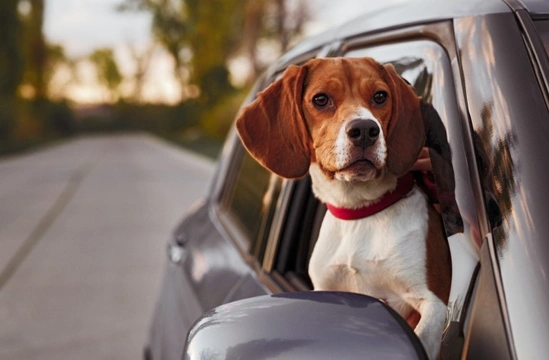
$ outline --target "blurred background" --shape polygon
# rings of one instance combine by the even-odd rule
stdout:
[[[328,0],[1,0],[0,8],[0,155],[79,134],[127,131],[148,131],[209,156],[215,156],[239,106],[256,77],[275,59],[303,37],[316,34],[351,17],[340,9],[353,9],[351,5],[342,7]],[[365,1],[344,0],[365,10]],[[367,1],[367,10],[376,7],[376,2]]]

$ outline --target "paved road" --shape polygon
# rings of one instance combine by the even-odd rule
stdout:
[[[0,160],[0,359],[139,359],[158,288],[165,259],[165,243],[171,231],[191,203],[206,192],[213,170],[213,164],[146,135],[126,135],[77,139],[36,153]]]

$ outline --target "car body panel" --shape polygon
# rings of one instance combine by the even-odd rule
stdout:
[[[514,358],[514,347],[507,334],[508,333],[504,316],[504,304],[498,296],[499,293],[492,264],[488,241],[482,245],[480,263],[482,264],[477,281],[470,311],[469,321],[465,330],[466,334],[465,341],[463,348],[464,353],[462,358],[467,359],[491,359],[506,360]]]
[[[232,244],[227,241],[221,241],[225,238],[216,230],[207,214],[209,206],[205,205],[197,211],[195,216],[188,219],[192,223],[192,227],[182,225],[175,233],[176,237],[182,232],[188,237],[183,246],[187,254],[185,260],[180,265],[185,275],[189,280],[192,290],[203,306],[205,310],[221,304],[227,295],[243,276],[247,274],[249,270]]]
[[[396,28],[408,27],[417,24],[425,24],[455,18],[488,14],[510,12],[510,8],[503,1],[495,0],[453,0],[447,1],[430,0],[426,1],[418,1],[400,2],[370,13],[367,8],[357,10],[357,13],[364,13],[338,27],[309,38],[301,42],[287,52],[273,66],[277,68],[288,63],[296,57],[314,50],[341,39],[350,38],[357,35],[385,31]]]
[[[525,44],[515,21],[507,14],[456,20],[456,31],[461,57],[461,64],[466,80],[465,86],[472,124],[489,156],[494,162],[494,177],[497,187],[495,198],[503,213],[503,224],[493,229],[493,253],[501,274],[501,283],[510,327],[519,358],[544,358],[547,354],[546,340],[549,335],[549,280],[546,275],[549,271],[549,243],[546,238],[549,233],[549,215],[546,208],[549,203],[549,189],[546,182],[549,177],[549,163],[546,158],[549,153],[549,113]]]
[[[193,323],[205,310],[198,299],[192,291],[189,291],[192,287],[188,279],[180,269],[172,263],[168,263],[165,268],[159,297],[158,297],[149,329],[145,359],[181,359],[185,342],[186,334]]]
[[[525,7],[526,10],[532,14],[536,15],[539,14],[547,14],[549,11],[549,4],[547,1],[543,0],[516,0],[518,3]]]
[[[238,251],[225,235],[220,234],[216,225],[212,221],[209,214],[211,203],[203,201],[196,204],[189,214],[177,228],[168,244],[168,252],[173,251],[174,245],[182,253],[175,258],[169,254],[170,259],[165,270],[160,296],[154,311],[149,338],[152,359],[178,359],[182,354],[185,336],[190,327],[205,311],[230,301],[269,293],[257,279],[254,272],[247,265]]]

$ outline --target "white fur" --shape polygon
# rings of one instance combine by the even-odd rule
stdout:
[[[381,163],[385,164],[387,152],[385,137],[386,136],[381,130],[378,138],[373,146],[374,148],[375,155]],[[370,110],[361,106],[357,108],[357,118],[368,119],[373,120],[379,126],[380,130],[383,129],[380,122],[373,114]]]
[[[421,314],[421,319],[415,330],[431,359],[435,359],[438,353],[446,315],[446,305],[427,288],[426,267],[426,238],[428,225],[427,204],[424,194],[415,187],[410,194],[385,210],[366,218],[349,221],[337,219],[330,212],[326,213],[309,265],[309,271],[315,290],[333,290],[348,291],[366,294],[383,300],[405,318],[415,309]],[[317,189],[322,188],[325,183],[315,175],[313,179]],[[316,173],[315,166],[311,166],[312,174]],[[349,186],[357,192],[356,186]]]
[[[396,187],[397,178],[390,173],[384,172],[381,177],[367,182],[363,182],[360,186],[347,181],[331,180],[326,178],[316,163],[312,163],[309,170],[312,180],[312,187],[315,194],[322,202],[332,204],[339,207],[350,208],[356,208],[365,206],[381,197],[386,192],[392,190]]]
[[[342,125],[339,130],[338,135],[335,142],[336,166],[338,168],[343,168],[348,164],[349,160],[349,152],[350,142],[346,132],[346,126],[349,121],[345,121]]]

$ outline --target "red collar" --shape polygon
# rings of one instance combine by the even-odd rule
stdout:
[[[325,204],[334,217],[344,220],[355,220],[364,218],[380,212],[398,201],[408,194],[412,189],[414,185],[414,178],[411,172],[409,172],[397,180],[397,186],[392,192],[388,192],[378,201],[374,203],[357,209],[342,208],[329,204]]]

